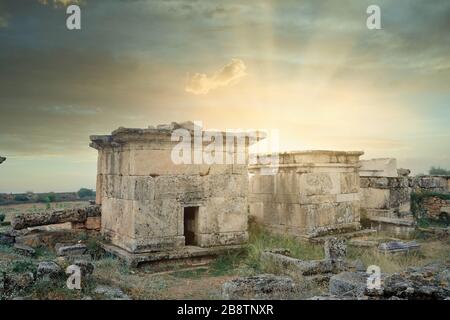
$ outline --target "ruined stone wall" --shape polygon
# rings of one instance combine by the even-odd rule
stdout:
[[[102,232],[109,237],[113,244],[132,252],[148,252],[178,248],[185,245],[184,222],[184,207],[198,207],[195,220],[195,245],[203,247],[240,244],[248,240],[247,228],[248,214],[247,204],[248,188],[248,173],[246,164],[175,164],[170,157],[175,143],[170,140],[170,130],[143,130],[136,134],[129,129],[120,129],[113,133],[112,138],[92,137],[99,151],[97,186],[97,202],[102,203]],[[101,143],[102,139],[106,139],[108,143]]]
[[[397,217],[403,213],[408,213],[410,210],[411,180],[407,177],[360,177],[361,195],[361,211],[363,218],[369,218],[373,216],[379,216],[391,218]]]
[[[304,152],[279,153],[279,161],[278,172],[273,175],[264,175],[262,170],[268,166],[262,165],[253,165],[249,166],[250,176],[249,192],[250,214],[259,223],[271,230],[279,233],[306,236],[315,236],[339,230],[359,228],[359,211],[360,207],[358,161],[362,152],[306,151]]]
[[[443,199],[436,196],[430,196],[432,197],[427,197],[423,199],[422,206],[425,212],[425,217],[435,220],[444,220],[448,221],[450,217],[450,199]]]
[[[361,201],[361,212],[363,218],[379,217],[392,218],[399,218],[411,212],[411,195],[413,192],[424,193],[448,193],[448,178],[439,176],[429,176],[409,177],[405,175],[394,176],[394,161],[387,159],[375,159],[376,161],[366,160],[364,166],[365,169],[360,171]],[[385,174],[389,176],[377,176],[381,174]],[[383,163],[387,166],[383,168]]]
[[[449,177],[445,176],[421,176],[417,177],[410,177],[410,185],[414,192],[427,192],[446,193],[450,193],[449,182]]]

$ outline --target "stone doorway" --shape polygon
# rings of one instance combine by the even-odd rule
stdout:
[[[198,245],[197,237],[198,227],[198,214],[199,208],[200,207],[197,206],[193,207],[184,207],[184,227],[185,245],[190,246],[194,246]]]

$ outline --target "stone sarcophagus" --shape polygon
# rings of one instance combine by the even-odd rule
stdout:
[[[120,128],[106,136],[91,136],[91,146],[98,151],[97,202],[102,205],[102,232],[114,245],[133,253],[152,252],[175,249],[188,245],[202,247],[242,244],[248,240],[247,226],[248,216],[248,174],[247,165],[249,145],[256,141],[247,135],[238,146],[238,137],[231,137],[222,132],[209,132],[208,137],[215,136],[214,141],[223,145],[223,148],[211,148],[211,139],[202,140],[207,132],[197,128],[192,123],[182,124],[173,123],[146,129],[132,129]],[[180,138],[179,130],[184,131],[184,137]],[[179,161],[180,153],[185,161]],[[180,149],[180,143],[183,139],[184,145]]]
[[[364,152],[320,151],[304,151],[300,152],[278,153],[279,163],[273,174],[263,174],[264,169],[267,169],[267,165],[250,165],[249,200],[250,214],[255,220],[274,232],[299,236],[313,237],[336,231],[353,230],[360,228],[360,209],[358,163],[359,157]]]

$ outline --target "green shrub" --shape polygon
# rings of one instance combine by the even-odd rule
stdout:
[[[94,238],[89,238],[86,243],[86,244],[88,251],[92,258],[97,260],[102,258],[105,256],[105,252],[100,243],[103,239],[100,237],[92,237]]]
[[[450,175],[450,170],[445,169],[440,167],[434,167],[434,166],[429,170],[429,174],[432,175]]]
[[[85,188],[81,188],[77,193],[79,198],[95,197],[95,192],[93,190]]]
[[[20,202],[25,202],[29,200],[27,196],[23,194],[19,194],[14,196],[14,200]]]
[[[11,263],[10,268],[11,271],[16,273],[33,272],[36,270],[36,266],[35,265],[31,259],[27,259],[29,260],[16,260]]]

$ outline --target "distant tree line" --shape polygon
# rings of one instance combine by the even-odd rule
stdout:
[[[433,165],[429,171],[429,174],[432,175],[450,175],[450,170],[445,169],[440,167],[435,167]]]
[[[71,192],[57,193],[53,192],[45,193],[35,193],[31,191],[27,191],[26,193],[16,194],[0,194],[0,204],[25,203],[48,203],[69,201],[86,200],[90,200],[94,199],[96,194],[95,191],[87,188],[82,188],[76,192]]]

